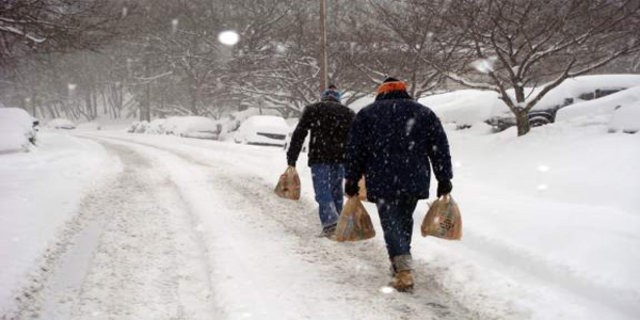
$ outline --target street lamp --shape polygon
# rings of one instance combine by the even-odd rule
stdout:
[[[320,46],[321,51],[320,60],[320,91],[322,92],[326,89],[328,81],[327,78],[327,46],[326,25],[325,21],[326,11],[326,0],[320,0],[320,31],[321,35]]]
[[[232,30],[225,30],[227,31],[223,31],[218,34],[218,41],[223,44],[228,46],[232,46],[238,43],[239,39],[239,37],[238,33]]]

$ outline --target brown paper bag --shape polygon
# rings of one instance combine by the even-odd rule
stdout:
[[[288,167],[285,172],[281,175],[277,184],[274,190],[277,195],[283,198],[295,200],[299,200],[300,196],[300,191],[301,185],[298,173],[294,167]]]
[[[361,201],[367,201],[367,193],[365,181],[364,175],[359,181],[358,184],[359,188],[358,197]]]
[[[436,200],[430,207],[421,225],[421,232],[423,237],[430,235],[441,238],[451,240],[460,240],[462,236],[462,221],[460,211],[458,206],[451,196],[448,194]]]
[[[375,237],[375,231],[369,215],[358,197],[350,197],[344,206],[339,218],[335,232],[335,240],[339,242],[350,241],[356,241],[369,239]]]

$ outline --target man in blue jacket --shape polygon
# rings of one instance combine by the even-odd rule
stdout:
[[[438,118],[429,108],[414,101],[407,92],[405,83],[393,78],[387,78],[378,88],[375,101],[360,111],[352,124],[348,141],[346,157],[345,191],[349,197],[357,195],[359,190],[357,182],[364,174],[366,182],[368,200],[376,203],[394,276],[390,285],[400,291],[411,291],[413,287],[410,249],[413,226],[413,214],[418,200],[429,198],[430,164],[438,181],[437,193],[438,197],[451,192],[452,170],[448,139]]]

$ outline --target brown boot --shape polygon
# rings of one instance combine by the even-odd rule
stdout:
[[[393,279],[389,285],[395,289],[400,292],[412,292],[414,285],[413,277],[411,271],[412,259],[410,254],[403,255],[392,257],[392,269],[394,272]]]
[[[414,283],[412,274],[410,270],[406,270],[404,271],[400,271],[395,274],[393,279],[389,285],[394,288],[400,292],[412,292],[414,287]]]

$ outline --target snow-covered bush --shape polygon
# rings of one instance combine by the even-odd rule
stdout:
[[[165,132],[165,125],[166,119],[153,119],[149,124],[148,129],[145,133],[152,134],[164,134]]]
[[[135,133],[135,131],[139,123],[139,121],[136,121],[132,122],[132,123],[127,130],[128,133]]]
[[[145,133],[147,130],[149,126],[149,122],[145,121],[141,121],[136,125],[134,133]]]

